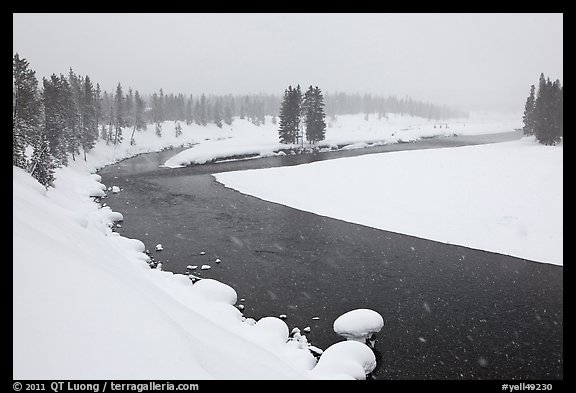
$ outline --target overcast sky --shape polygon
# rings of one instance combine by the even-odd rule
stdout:
[[[13,52],[27,59],[39,78],[55,73],[66,73],[71,66],[77,74],[88,75],[105,90],[113,90],[118,82],[142,93],[151,93],[163,88],[165,92],[192,94],[235,94],[264,92],[281,95],[289,84],[307,86],[311,84],[329,92],[339,91],[404,96],[468,110],[522,110],[531,84],[536,84],[540,73],[563,82],[563,14],[215,14],[13,14]]]

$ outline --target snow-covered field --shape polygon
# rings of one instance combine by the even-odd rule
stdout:
[[[47,191],[20,168],[13,168],[13,379],[257,379],[360,378],[373,366],[373,356],[368,347],[348,344],[331,347],[322,354],[317,367],[305,339],[289,339],[288,327],[280,318],[266,317],[256,321],[244,317],[234,305],[236,296],[234,289],[221,283],[206,281],[200,285],[193,284],[187,276],[149,268],[142,241],[121,237],[110,228],[111,221],[122,219],[121,214],[99,206],[90,196],[104,195],[104,189],[115,184],[101,185],[99,176],[93,174],[97,169],[127,157],[168,147],[194,143],[212,159],[221,155],[239,154],[257,140],[267,152],[277,141],[276,126],[269,123],[260,128],[238,118],[230,127],[182,125],[183,136],[176,138],[173,131],[174,122],[164,122],[162,139],[156,136],[153,127],[136,134],[136,146],[130,146],[130,129],[124,129],[124,142],[116,147],[100,141],[88,155],[88,160],[71,161],[69,167],[57,169],[55,185]],[[415,118],[391,118],[388,126],[382,121],[341,116],[327,132],[330,143],[354,142],[402,137],[415,138],[427,132],[437,133],[432,122]],[[498,121],[482,126],[470,119],[460,128],[470,133],[509,131],[519,125]],[[456,124],[449,123],[449,133],[458,133]],[[386,179],[390,172],[384,169],[377,179]]]
[[[538,145],[533,138],[523,138],[518,141],[458,148],[405,151],[331,160],[296,166],[215,174],[216,179],[227,186],[256,197],[314,213],[372,227],[463,246],[559,265],[563,265],[563,147]]]
[[[468,119],[455,119],[442,123],[422,118],[390,114],[388,119],[371,114],[366,121],[363,115],[338,115],[335,120],[327,119],[326,139],[319,146],[328,149],[344,145],[348,148],[363,148],[369,144],[378,145],[416,140],[422,137],[483,134],[512,131],[521,126],[521,116],[506,116],[496,117],[477,114]],[[164,165],[171,168],[195,164],[201,164],[216,159],[236,155],[255,154],[259,157],[272,156],[285,153],[278,151],[295,145],[283,145],[278,142],[277,126],[268,121],[265,126],[255,127],[247,121],[238,120],[231,126],[225,126],[219,132],[219,136],[183,151],[167,160]]]

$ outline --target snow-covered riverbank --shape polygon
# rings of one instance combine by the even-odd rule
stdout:
[[[297,166],[222,173],[214,175],[218,181],[245,194],[310,212],[355,223],[438,241],[475,248],[557,265],[563,265],[563,146],[544,146],[535,142],[533,138],[524,138],[518,141],[466,147],[395,152],[332,160]]]

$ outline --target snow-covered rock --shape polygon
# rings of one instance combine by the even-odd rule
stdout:
[[[206,270],[211,269],[211,266],[206,264],[205,264],[201,266],[201,270]]]
[[[332,345],[325,350],[321,355],[317,364],[312,371],[312,375],[320,379],[337,376],[342,379],[353,379],[362,380],[366,379],[366,375],[373,371],[376,366],[376,360],[373,351],[365,344],[355,341],[343,341]]]
[[[111,188],[112,193],[116,193],[115,194],[120,192],[120,188],[117,186],[112,186],[112,190]]]
[[[349,340],[359,341],[364,343],[372,334],[380,331],[384,324],[382,316],[375,311],[368,309],[356,309],[343,314],[334,321],[333,328],[335,332]]]
[[[260,334],[264,336],[268,339],[278,343],[279,342],[284,343],[288,340],[289,332],[288,327],[285,322],[278,318],[274,317],[264,317],[259,319],[255,325],[254,325]]]
[[[106,206],[101,208],[102,215],[105,220],[110,223],[121,221],[123,221],[123,216],[121,213],[113,211],[112,210],[109,206]]]
[[[163,248],[162,244],[158,244],[155,246],[155,250],[158,251],[162,251],[163,249]]]
[[[226,303],[231,305],[235,305],[237,298],[237,294],[235,290],[231,287],[223,283],[213,279],[206,278],[198,281],[192,286],[193,292],[202,295],[203,297],[212,301]]]

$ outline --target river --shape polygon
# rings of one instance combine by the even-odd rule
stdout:
[[[117,231],[124,236],[140,239],[169,272],[187,273],[186,265],[210,264],[212,268],[194,273],[224,282],[236,289],[245,316],[255,318],[285,314],[288,327],[310,328],[307,338],[314,345],[324,349],[343,338],[332,332],[332,323],[342,313],[357,308],[371,308],[383,316],[385,324],[376,341],[377,368],[372,375],[376,379],[563,379],[563,267],[442,243],[327,218],[248,196],[217,183],[211,173],[300,164],[314,161],[399,150],[450,147],[517,139],[522,134],[514,132],[477,136],[447,137],[355,150],[216,163],[171,169],[158,166],[183,148],[141,155],[109,166],[99,172],[106,186],[118,185],[123,191],[101,200],[124,215],[124,221]],[[153,251],[157,243],[163,244],[163,251]]]

